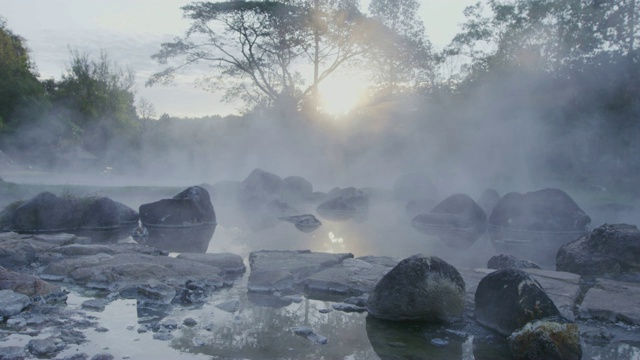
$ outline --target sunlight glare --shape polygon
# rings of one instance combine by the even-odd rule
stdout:
[[[332,115],[344,115],[348,113],[363,102],[368,85],[363,76],[358,76],[351,73],[346,74],[337,74],[333,77],[328,78],[319,84],[320,103],[320,107],[323,112]]]

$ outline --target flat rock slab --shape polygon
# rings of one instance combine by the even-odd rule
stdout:
[[[521,269],[524,271],[531,274],[541,285],[549,297],[554,303],[562,315],[570,320],[574,320],[573,309],[580,293],[580,276],[575,274],[550,270],[530,269]],[[478,284],[483,277],[496,270],[490,269],[458,269],[465,282],[466,288],[466,306],[467,310],[473,310],[475,307],[475,292]]]
[[[582,303],[579,309],[579,316],[582,318],[594,318],[607,321],[615,322],[620,321],[636,325],[640,325],[640,284],[614,281],[605,279],[597,279],[595,286],[588,290]]]
[[[303,282],[306,291],[312,295],[317,293],[328,294],[335,294],[351,296],[355,296],[371,292],[380,279],[395,266],[397,265],[398,261],[390,257],[383,257],[367,256],[356,258],[348,258],[344,260],[339,264],[316,273],[309,276]]]
[[[193,261],[222,269],[227,274],[240,274],[245,272],[246,268],[244,264],[243,259],[240,255],[228,253],[182,253],[176,258]]]
[[[297,287],[303,287],[305,279],[314,274],[340,264],[346,259],[353,258],[353,254],[347,253],[332,254],[307,251],[259,251],[250,253],[249,260],[251,269],[251,273],[248,280],[248,290],[252,292],[261,292],[268,293],[278,291],[292,290]]]

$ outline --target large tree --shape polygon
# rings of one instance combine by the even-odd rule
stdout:
[[[357,1],[351,0],[293,0],[289,1],[232,1],[215,3],[203,2],[183,6],[184,16],[193,22],[184,36],[162,44],[161,50],[152,57],[162,64],[169,65],[164,71],[154,74],[147,84],[170,82],[179,71],[200,62],[208,63],[209,71],[201,79],[201,84],[208,89],[226,88],[226,100],[240,98],[250,105],[261,104],[277,104],[292,108],[298,107],[302,101],[314,97],[318,85],[343,65],[363,54],[371,43],[371,22],[358,11]]]

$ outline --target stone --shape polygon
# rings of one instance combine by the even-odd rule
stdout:
[[[533,321],[527,324],[521,329],[516,331],[508,337],[508,343],[514,359],[518,360],[539,359],[574,360],[578,360],[582,358],[582,350],[580,342],[580,332],[577,324],[564,321],[561,319],[545,319]]]
[[[95,255],[100,253],[109,254],[113,254],[116,252],[111,247],[104,245],[93,244],[87,245],[75,244],[71,244],[58,247],[51,250],[51,251],[55,252],[69,256],[74,256]]]
[[[335,189],[329,194],[330,198],[319,205],[316,210],[319,215],[327,220],[340,222],[347,221],[352,219],[358,222],[364,221],[368,218],[369,208],[369,198],[365,193],[352,187],[343,189]]]
[[[0,290],[0,317],[9,317],[15,315],[19,313],[29,305],[31,301],[27,295],[19,294],[11,290]]]
[[[90,299],[83,302],[82,301],[81,307],[84,309],[92,311],[100,312],[104,311],[105,308],[108,302],[109,301],[107,301],[103,299]]]
[[[304,251],[258,251],[250,253],[249,260],[251,271],[249,276],[247,288],[251,292],[257,292],[270,293],[278,291],[291,290],[304,287],[304,280],[310,276],[316,273],[339,264],[344,260],[353,257],[353,254],[343,253],[336,254],[322,253],[317,253],[306,250]]]
[[[317,344],[321,344],[322,345],[327,344],[328,340],[327,338],[321,335],[315,333],[313,329],[307,326],[300,326],[298,327],[293,327],[290,329],[294,334],[305,337]]]
[[[635,225],[619,224],[604,224],[577,239],[562,246],[558,252],[556,260],[556,266],[557,270],[575,273],[590,278],[600,277],[623,281],[640,282],[640,231]]]
[[[167,333],[161,332],[159,333],[155,333],[153,334],[153,338],[154,340],[165,341],[169,341],[174,339],[174,337],[171,333]]]
[[[82,221],[80,227],[84,229],[101,230],[117,229],[120,225],[120,219],[119,208],[114,201],[106,197],[97,197],[93,198],[88,198],[82,202],[81,211],[82,212],[81,217]]]
[[[367,308],[362,306],[358,306],[353,304],[343,303],[336,303],[331,305],[334,310],[350,313],[351,312],[359,312],[357,313],[366,312]]]
[[[489,234],[494,245],[499,252],[510,254],[523,258],[527,258],[543,264],[553,263],[559,248],[568,241],[572,241],[584,234],[588,225],[591,221],[590,217],[576,204],[572,198],[563,191],[558,189],[545,189],[523,194],[514,192],[504,195],[496,205],[489,217]]]
[[[497,191],[493,189],[485,189],[481,195],[477,200],[477,204],[481,207],[487,216],[490,216],[496,204],[500,201],[501,197]]]
[[[190,317],[189,318],[185,318],[183,321],[183,323],[185,326],[192,327],[196,325],[197,325],[198,322],[194,319]]]
[[[490,273],[483,278],[478,285],[475,294],[475,319],[481,324],[507,336],[517,329],[521,328],[530,321],[555,316],[560,316],[560,312],[539,283],[529,274],[519,269],[503,269]]]
[[[116,206],[119,222],[121,226],[137,225],[139,220],[139,216],[138,212],[124,204],[117,201],[113,201]]]
[[[11,290],[17,293],[25,295],[29,297],[41,296],[48,300],[58,299],[62,300],[66,299],[66,295],[62,289],[59,286],[51,284],[37,277],[8,270],[0,267],[0,290]]]
[[[15,209],[11,215],[11,225],[12,229],[19,232],[60,231],[79,229],[81,219],[78,207],[74,203],[73,199],[69,198],[61,198],[50,192],[43,192],[38,194]]]
[[[322,224],[314,215],[308,214],[303,215],[297,215],[285,217],[280,218],[280,220],[294,224],[297,229],[305,233],[312,232],[319,228]]]
[[[244,264],[243,258],[239,255],[228,253],[182,253],[177,256],[177,258],[196,262],[200,263],[221,269],[226,274],[241,274],[246,271],[246,267]]]
[[[112,355],[112,354],[104,352],[101,352],[91,357],[91,360],[112,360],[116,358]]]
[[[428,214],[420,214],[413,218],[411,225],[419,231],[431,235],[438,236],[441,241],[446,245],[454,249],[463,250],[469,248],[485,232],[487,219],[486,215],[480,206],[476,204],[474,200],[467,195],[463,194],[455,194],[450,196],[438,204]]]
[[[380,319],[396,321],[413,320],[431,322],[453,322],[461,319],[464,309],[465,286],[464,281],[460,274],[454,267],[437,257],[420,255],[415,255],[400,262],[381,279],[370,294],[367,303],[369,314]]]
[[[578,315],[581,318],[592,318],[608,322],[621,322],[638,326],[640,325],[640,284],[634,283],[622,282],[605,279],[597,279],[595,285],[588,290],[579,308]]]
[[[0,347],[0,359],[7,360],[23,360],[28,357],[23,347],[19,346],[8,346],[4,347]]]
[[[32,263],[36,261],[36,248],[33,244],[18,238],[17,233],[15,238],[7,238],[0,240],[0,266],[7,268],[14,269],[27,267]]]
[[[239,300],[231,300],[226,302],[214,305],[218,308],[226,312],[233,313],[237,312],[241,307],[241,304]]]
[[[512,255],[504,254],[498,254],[500,255],[495,255],[490,258],[487,264],[487,268],[495,270],[512,268],[517,269],[526,269],[530,268],[537,269],[541,269],[540,266],[531,261],[519,259]]]
[[[55,339],[48,338],[44,339],[33,339],[28,342],[27,348],[31,354],[37,357],[51,358],[57,354],[61,349],[59,349],[54,340]]]
[[[382,277],[398,264],[398,261],[390,257],[385,257],[365,256],[367,257],[351,258],[345,259],[339,264],[320,271],[309,276],[303,281],[306,292],[312,295],[316,294],[320,295],[335,294],[351,296],[356,296],[371,292]]]

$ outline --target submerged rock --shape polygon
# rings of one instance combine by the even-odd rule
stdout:
[[[537,320],[527,324],[521,329],[510,335],[508,339],[509,346],[514,359],[520,360],[537,359],[572,360],[578,360],[582,358],[582,350],[580,342],[580,332],[577,324],[567,322],[560,319],[549,319]]]
[[[514,192],[506,194],[495,206],[489,218],[489,234],[496,249],[500,252],[528,258],[543,263],[549,263],[554,261],[558,250],[564,243],[574,240],[585,233],[587,225],[592,221],[568,194],[558,189],[544,189],[538,191],[522,194]]]
[[[415,255],[402,261],[385,275],[378,283],[370,294],[367,303],[367,308],[370,314],[376,318],[395,321],[414,320],[433,322],[453,322],[461,319],[464,308],[465,284],[459,272],[451,265],[436,257],[429,257],[422,255]]]
[[[358,222],[364,221],[368,218],[369,210],[369,198],[365,193],[352,187],[343,189],[335,189],[329,194],[330,198],[319,205],[316,210],[321,217],[331,221],[347,221],[352,219]]]
[[[280,218],[280,220],[288,222],[294,224],[297,229],[306,233],[313,232],[323,224],[313,215],[309,214],[304,215],[299,215],[284,217]]]
[[[443,243],[452,248],[463,250],[468,248],[485,232],[487,217],[483,210],[468,196],[464,194],[455,194],[442,201],[437,205],[427,214],[422,214],[415,216],[411,223],[414,228],[426,234],[438,236]]]
[[[555,316],[560,316],[558,309],[539,283],[529,274],[521,270],[513,269],[504,269],[490,273],[481,280],[476,290],[475,297],[475,317],[478,322],[506,336],[510,335],[514,331],[521,328],[530,321]]]
[[[577,239],[562,246],[558,252],[556,260],[556,270],[570,272],[589,277],[602,277],[626,281],[640,282],[640,231],[635,225],[619,224],[604,224],[592,230],[589,234],[584,235]]]
[[[487,264],[487,268],[492,269],[506,269],[510,268],[519,269],[526,269],[531,268],[536,269],[540,269],[540,266],[531,261],[519,259],[514,256],[505,254],[498,254],[500,255],[495,255],[490,258]]]

